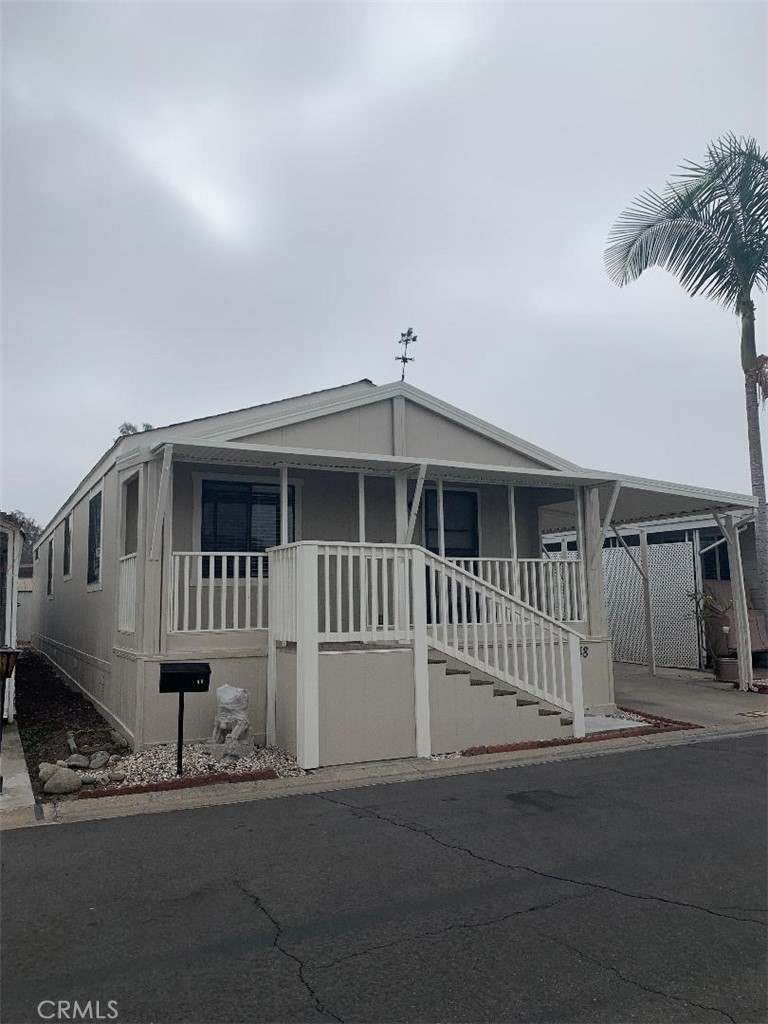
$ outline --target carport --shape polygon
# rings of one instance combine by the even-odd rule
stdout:
[[[734,609],[737,631],[739,689],[745,691],[753,688],[753,675],[746,591],[739,534],[754,518],[757,502],[752,496],[725,492],[630,476],[613,476],[605,482],[584,488],[584,502],[564,502],[542,508],[540,512],[541,533],[575,531],[581,549],[583,540],[587,557],[585,567],[588,588],[603,588],[602,559],[603,543],[610,532],[616,536],[642,580],[646,643],[646,663],[652,675],[656,675],[656,653],[648,572],[648,541],[642,524],[692,515],[712,515],[720,527],[730,558]],[[630,524],[638,529],[641,543],[635,556],[619,533],[619,527]],[[603,621],[603,628],[607,633],[607,622]]]

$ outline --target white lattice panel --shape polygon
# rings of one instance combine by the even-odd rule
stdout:
[[[687,541],[665,544],[648,545],[649,573],[657,666],[699,669],[699,641],[697,624],[691,613],[691,604],[688,594],[695,590],[693,543]],[[618,661],[643,664],[647,661],[646,638],[641,576],[624,548],[603,549],[603,563],[609,631],[613,641],[614,658]],[[639,548],[633,548],[633,553],[639,561]]]

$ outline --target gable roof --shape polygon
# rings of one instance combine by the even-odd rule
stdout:
[[[375,386],[366,381],[367,387],[360,388],[354,385],[309,395],[289,406],[284,402],[248,409],[236,414],[226,414],[226,418],[214,417],[206,421],[199,421],[201,427],[183,431],[184,438],[209,441],[235,441],[247,434],[251,435],[388,400],[400,398],[426,409],[504,447],[534,460],[547,469],[570,470],[578,467],[560,457],[404,382],[398,381],[385,385]]]

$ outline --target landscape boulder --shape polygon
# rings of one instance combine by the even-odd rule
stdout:
[[[108,763],[110,755],[106,751],[100,750],[91,756],[89,766],[92,770],[101,768]]]
[[[67,766],[71,768],[89,768],[89,758],[79,753],[73,753],[67,760]]]
[[[76,792],[81,788],[82,782],[80,774],[72,769],[64,767],[57,770],[46,782],[43,789],[46,794],[62,795]]]
[[[42,762],[39,766],[39,778],[41,782],[45,783],[59,770],[59,766],[56,764],[46,762]]]

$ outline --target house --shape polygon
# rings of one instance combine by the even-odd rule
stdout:
[[[185,737],[199,740],[211,734],[217,686],[227,682],[249,690],[251,721],[259,738],[294,752],[304,767],[438,753],[472,745],[584,734],[584,708],[609,709],[614,703],[611,646],[607,633],[600,552],[610,525],[681,514],[740,513],[754,509],[752,497],[586,470],[404,383],[377,386],[365,381],[119,438],[75,490],[42,533],[36,545],[32,644],[91,698],[136,748],[174,739],[176,702],[159,691],[160,664],[171,661],[205,661],[212,667],[212,692],[188,700]],[[543,556],[542,537],[554,528],[576,530],[578,558],[558,562]]]
[[[31,635],[31,620],[33,587],[32,566],[21,566],[18,581],[17,610],[17,627],[16,644],[22,644],[29,643]],[[24,574],[25,567],[29,569],[29,575]]]
[[[0,647],[15,647],[17,640],[17,621],[19,569],[24,541],[24,533],[14,520],[0,514]],[[2,711],[2,717],[10,722],[14,720],[15,708],[15,672],[3,689],[4,696]]]

